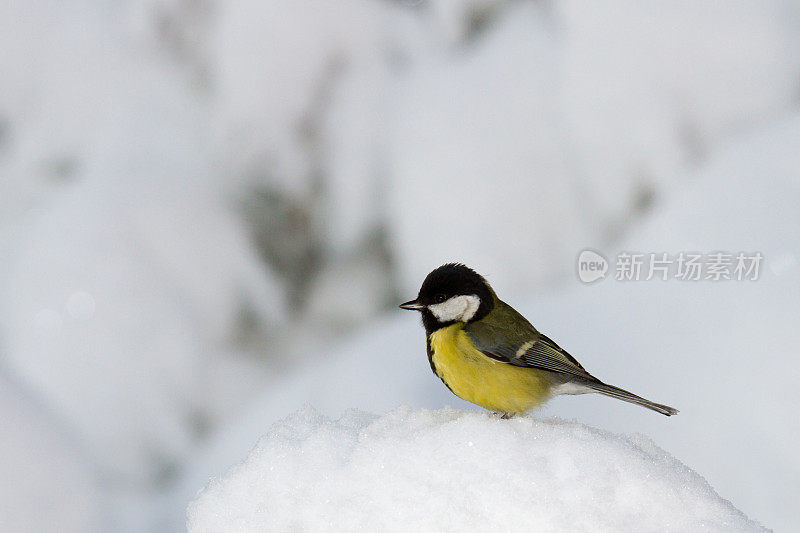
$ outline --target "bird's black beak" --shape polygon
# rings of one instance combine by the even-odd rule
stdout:
[[[426,306],[420,303],[416,300],[412,300],[402,304],[399,306],[401,309],[412,310],[416,310],[421,311]]]

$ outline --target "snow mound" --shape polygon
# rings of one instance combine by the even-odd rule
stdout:
[[[541,420],[525,417],[503,421],[488,413],[464,412],[448,408],[431,411],[403,407],[380,417],[353,409],[334,422],[308,406],[273,426],[244,462],[230,470],[222,479],[212,481],[188,509],[188,530],[193,532],[210,531],[318,530],[447,531],[472,530],[478,526],[497,530],[592,531],[757,531],[761,528],[717,494],[704,479],[644,437],[619,436],[580,424],[555,419]]]

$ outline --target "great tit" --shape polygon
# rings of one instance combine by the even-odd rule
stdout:
[[[431,369],[455,395],[508,418],[528,411],[558,394],[581,394],[595,392],[642,406],[668,416],[678,414],[678,409],[656,403],[614,386],[606,384],[588,373],[578,361],[549,338],[536,330],[520,313],[498,298],[488,282],[473,270],[460,263],[448,263],[434,270],[424,280],[416,299],[399,305],[403,309],[420,311],[427,338],[427,352]]]

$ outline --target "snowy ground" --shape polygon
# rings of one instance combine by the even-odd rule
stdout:
[[[449,409],[429,411],[402,407],[380,417],[352,409],[334,421],[307,407],[273,426],[244,462],[212,482],[188,508],[188,531],[193,532],[235,531],[240,532],[301,530],[316,531],[465,531],[477,528],[487,531],[598,531],[748,532],[764,530],[715,493],[705,480],[643,436],[623,437],[584,425],[555,419],[537,420],[528,417],[504,421],[488,413],[470,413]]]

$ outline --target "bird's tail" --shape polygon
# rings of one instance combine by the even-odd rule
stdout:
[[[654,402],[617,387],[603,383],[599,381],[585,381],[583,384],[594,391],[604,395],[642,406],[667,416],[671,416],[676,414],[680,411],[672,407]]]

